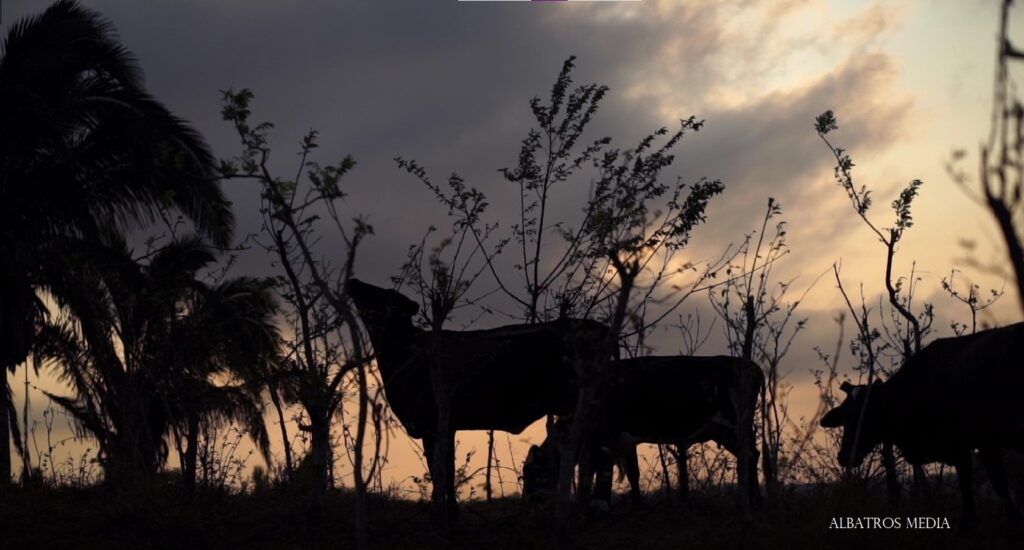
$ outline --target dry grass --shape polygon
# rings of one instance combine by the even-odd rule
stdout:
[[[680,506],[652,500],[644,510],[634,511],[617,501],[609,518],[601,520],[580,520],[577,542],[578,548],[781,548],[882,548],[889,550],[908,548],[1024,548],[1024,530],[1005,519],[1000,503],[989,500],[979,502],[981,525],[967,534],[958,529],[959,502],[950,490],[928,499],[909,500],[896,510],[889,509],[880,497],[858,488],[837,486],[791,493],[760,509],[748,526],[736,516],[731,497],[723,493],[695,494],[687,505]],[[0,532],[4,549],[89,548],[345,548],[351,542],[351,495],[340,491],[330,494],[317,520],[311,522],[304,501],[287,493],[271,491],[239,495],[204,495],[189,504],[170,489],[151,491],[146,495],[118,496],[99,489],[35,489],[19,489],[0,501]],[[444,538],[424,503],[376,496],[371,503],[371,545],[375,548],[483,548],[508,549],[549,548],[553,523],[549,508],[526,505],[514,498],[464,504],[460,522]],[[948,516],[953,530],[837,531],[828,529],[832,516]]]

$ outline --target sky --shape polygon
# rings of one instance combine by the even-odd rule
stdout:
[[[444,212],[420,183],[394,165],[396,155],[418,160],[436,180],[456,171],[490,198],[492,219],[510,221],[518,206],[516,191],[496,171],[513,165],[530,124],[529,98],[546,96],[565,58],[577,55],[576,83],[602,83],[611,87],[590,135],[611,135],[617,145],[628,147],[651,131],[694,115],[707,122],[702,132],[686,137],[668,177],[721,179],[727,190],[709,206],[709,223],[696,230],[687,259],[709,258],[757,227],[769,196],[781,202],[791,251],[777,267],[778,280],[793,280],[793,297],[807,292],[799,311],[811,320],[784,365],[794,386],[792,411],[809,415],[816,405],[806,374],[817,362],[814,346],[832,349],[837,334],[833,319],[843,306],[830,270],[840,260],[844,284],[855,289],[862,283],[871,303],[882,285],[884,249],[854,212],[833,179],[831,155],[813,131],[814,116],[832,108],[841,128],[829,137],[855,158],[855,181],[872,189],[876,203],[869,216],[881,228],[892,223],[888,204],[912,178],[924,180],[912,227],[899,247],[895,272],[920,274],[919,298],[935,303],[937,335],[949,335],[948,319],[964,320],[965,309],[943,293],[940,282],[954,267],[986,289],[1003,287],[1003,277],[972,265],[999,262],[999,235],[983,209],[953,183],[944,166],[953,149],[975,152],[988,130],[998,2],[994,0],[644,0],[640,2],[515,2],[284,0],[83,1],[113,22],[123,43],[140,60],[150,92],[203,133],[220,158],[239,151],[232,129],[219,117],[220,90],[248,88],[254,92],[253,119],[274,121],[272,168],[285,175],[294,172],[298,140],[312,127],[320,132],[319,162],[329,163],[351,154],[358,164],[343,182],[349,194],[343,211],[366,216],[377,231],[360,252],[357,276],[384,286],[429,225],[445,224]],[[227,183],[241,236],[258,230],[258,190],[250,183]],[[423,472],[410,444],[399,443],[389,476],[399,482]],[[555,215],[574,220],[586,190],[585,181],[555,198]],[[992,325],[1021,320],[1010,289],[982,320]],[[1,31],[18,18],[44,9],[46,2],[6,0]],[[679,352],[678,336],[667,328],[654,337],[655,353]],[[238,272],[257,273],[270,269],[267,258],[248,253],[235,268]],[[328,257],[340,257],[340,239],[326,232],[319,250]],[[518,435],[509,437],[510,449],[520,460],[525,453]],[[708,311],[705,299],[695,299],[680,312]],[[717,334],[702,353],[724,352]],[[480,444],[481,434],[459,436],[464,446]],[[494,281],[480,280],[479,293],[493,289]],[[483,318],[480,327],[499,325],[502,319]],[[970,173],[977,162],[970,155],[963,166]],[[536,428],[521,438],[538,441]],[[45,374],[38,386],[55,387]]]

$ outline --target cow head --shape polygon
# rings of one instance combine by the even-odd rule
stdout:
[[[840,449],[838,455],[838,460],[841,466],[848,468],[859,466],[874,447],[880,443],[880,435],[865,410],[867,403],[869,390],[875,390],[882,384],[878,380],[870,387],[866,385],[855,385],[845,382],[840,387],[847,395],[846,399],[837,407],[825,414],[820,421],[820,426],[828,428],[843,428],[843,435]]]
[[[395,290],[381,288],[361,281],[357,279],[349,279],[346,288],[366,326],[386,326],[396,322],[407,323],[411,325],[412,319],[420,307],[413,301]]]

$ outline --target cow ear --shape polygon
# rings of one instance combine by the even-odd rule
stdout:
[[[842,406],[833,409],[827,413],[821,418],[820,423],[821,426],[827,428],[835,428],[842,427],[843,423],[842,418]]]
[[[855,388],[854,384],[853,386],[849,381],[845,381],[840,385],[840,389],[844,392],[848,394],[850,394]]]

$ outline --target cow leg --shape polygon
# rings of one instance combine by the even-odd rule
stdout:
[[[723,429],[711,439],[723,447],[736,458],[737,469],[736,488],[741,510],[746,506],[752,507],[760,502],[760,489],[758,479],[757,466],[759,455],[752,431],[740,436],[741,428]],[[745,439],[746,445],[740,442]]]
[[[885,473],[885,477],[888,497],[890,506],[894,506],[898,505],[902,492],[898,476],[894,451],[891,443],[886,443],[882,445],[881,454]]]
[[[437,477],[437,469],[435,465],[435,459],[434,455],[435,445],[435,441],[433,437],[423,437],[422,441],[424,456],[427,464],[428,470],[431,480],[431,484],[434,485],[440,481]]]
[[[683,444],[677,444],[677,468],[679,488],[678,493],[679,500],[682,504],[687,501],[690,493],[688,463],[688,446]]]
[[[992,486],[994,490],[1001,498],[1005,505],[1007,515],[1012,522],[1018,523],[1023,520],[1018,509],[1011,498],[1008,487],[1003,457],[1000,449],[988,447],[980,450],[981,458],[984,466],[988,474]]]
[[[643,499],[640,486],[640,477],[638,461],[638,456],[636,450],[636,446],[632,444],[626,444],[621,451],[626,472],[630,485],[631,504],[637,508],[643,507]]]
[[[973,528],[977,521],[973,491],[973,469],[970,450],[961,455],[955,466],[957,472],[959,485],[962,496],[962,523],[961,528],[965,530]]]
[[[439,488],[445,486],[446,481],[441,474],[441,469],[436,459],[435,453],[437,442],[434,437],[423,437],[422,440],[425,457],[431,480],[431,499],[435,504],[437,501],[437,495]],[[440,510],[436,509],[434,511],[440,515]]]
[[[605,448],[598,447],[591,455],[591,467],[596,476],[590,507],[590,512],[597,516],[607,515],[610,511],[610,504],[612,491],[614,463],[612,453]]]

